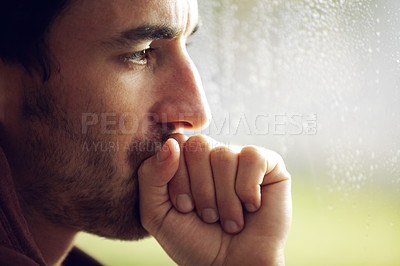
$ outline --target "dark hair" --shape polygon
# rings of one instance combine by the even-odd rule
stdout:
[[[55,18],[70,4],[71,0],[1,0],[0,7],[0,59],[5,63],[11,64],[16,63],[22,65],[30,74],[33,70],[42,75],[43,82],[47,81],[51,75],[52,65],[51,55],[48,50],[47,43],[47,38],[48,32]]]

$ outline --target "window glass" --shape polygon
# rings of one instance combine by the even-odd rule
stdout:
[[[219,1],[200,1],[204,29],[191,48],[194,59],[200,69],[213,113],[214,121],[209,128],[211,136],[229,143],[253,143],[276,150],[282,154],[293,177],[294,220],[287,244],[286,259],[288,265],[393,265],[400,262],[400,146],[400,2],[396,0],[273,0],[223,0]]]

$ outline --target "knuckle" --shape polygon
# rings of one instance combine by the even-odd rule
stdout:
[[[271,151],[272,155],[275,159],[279,165],[285,167],[285,164],[283,159],[282,156],[278,153],[274,151]]]
[[[233,151],[232,151],[227,147],[223,146],[219,146],[211,150],[210,155],[211,161],[214,163],[216,163],[228,166],[229,165],[233,163],[235,159]]]
[[[254,165],[254,167],[258,167],[264,170],[265,172],[266,164],[266,159],[265,157],[256,146],[247,146],[242,149],[242,150],[240,154],[240,158],[241,162],[248,164]]]
[[[287,180],[291,180],[292,179],[292,175],[288,172],[286,168],[285,167],[283,173],[284,171],[284,175]]]
[[[201,135],[194,135],[196,136],[192,136],[186,141],[185,146],[185,152],[192,153],[198,153],[207,152],[209,149],[209,145],[207,140],[206,137],[205,137]]]
[[[277,155],[276,159],[277,163],[276,163],[274,168],[272,169],[270,173],[272,174],[280,177],[280,180],[291,180],[291,175],[288,171],[285,165],[284,161],[280,155]]]
[[[255,146],[251,145],[246,145],[248,146],[244,146],[241,151],[241,154],[248,156],[260,156],[261,153],[260,152],[259,148]]]
[[[286,166],[282,157],[278,154],[276,156],[277,163],[276,166],[277,170],[281,173],[285,173],[287,172],[286,167]]]
[[[271,171],[280,171],[287,168],[286,167],[284,161],[281,155],[274,151],[270,150],[265,150],[265,156],[269,169],[268,167],[267,171],[273,170]],[[271,169],[272,166],[275,169]]]
[[[245,161],[251,163],[256,163],[265,162],[265,157],[260,151],[257,147],[253,146],[245,146],[240,153],[240,158]]]

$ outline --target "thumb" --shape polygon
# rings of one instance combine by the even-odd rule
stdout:
[[[176,140],[169,138],[162,148],[153,156],[143,162],[138,171],[139,189],[139,201],[141,221],[143,226],[150,234],[154,234],[161,224],[163,219],[172,206],[170,199],[169,201],[168,184],[178,169],[179,165],[180,150],[179,145]]]

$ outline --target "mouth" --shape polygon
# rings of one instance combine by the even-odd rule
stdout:
[[[165,124],[160,124],[161,130],[162,140],[163,144],[170,138],[175,135],[181,134],[185,133],[184,132],[185,125],[182,125],[185,123],[163,123]]]
[[[160,122],[153,130],[153,134],[155,132],[154,139],[147,142],[143,142],[145,145],[148,144],[150,148],[145,150],[147,152],[142,152],[138,151],[136,147],[132,147],[132,148],[128,154],[128,161],[131,166],[134,170],[132,176],[133,179],[138,180],[138,170],[145,160],[146,160],[155,154],[158,150],[162,148],[162,147],[169,138],[176,138],[180,135],[183,135],[184,131],[184,125],[177,126],[177,123],[167,123],[161,124]],[[134,143],[139,145],[140,147],[140,143]]]

